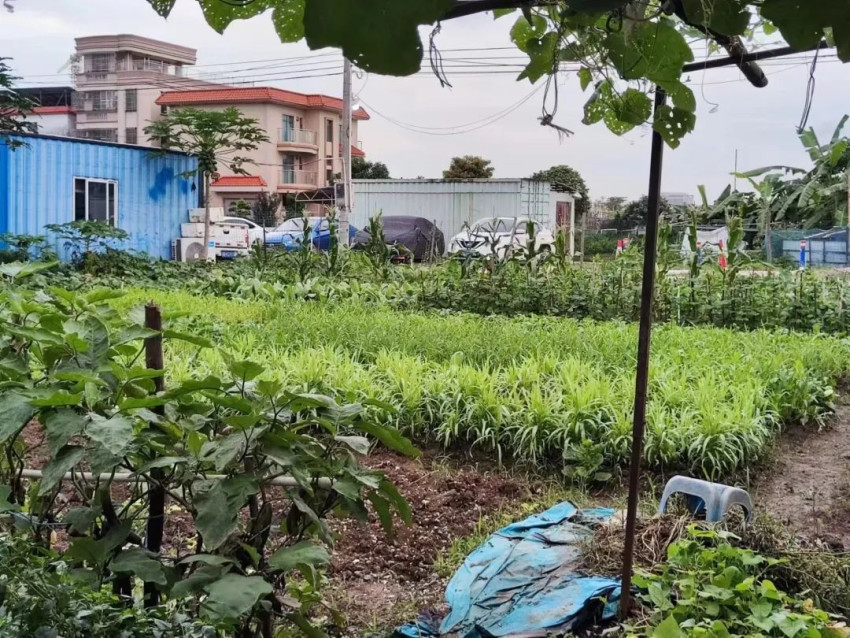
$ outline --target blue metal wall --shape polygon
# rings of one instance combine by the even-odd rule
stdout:
[[[148,149],[63,138],[40,136],[21,136],[26,146],[12,150],[0,141],[0,233],[44,235],[46,224],[74,221],[74,177],[83,177],[117,180],[117,226],[129,233],[129,239],[116,247],[141,251],[160,258],[169,259],[171,255],[171,240],[180,236],[180,223],[188,221],[188,209],[197,207],[199,190],[192,188],[195,177],[184,178],[180,175],[197,169],[197,159],[177,152],[154,158]],[[55,246],[60,256],[67,256],[67,249],[56,240]]]

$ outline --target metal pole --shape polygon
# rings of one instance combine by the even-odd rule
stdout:
[[[149,483],[149,507],[145,538],[146,548],[157,555],[161,548],[165,523],[165,503],[166,493],[160,482],[164,476],[162,468],[151,469],[151,476],[153,480]],[[147,368],[164,372],[164,362],[162,342],[162,315],[159,307],[152,303],[145,305],[145,327],[157,331],[156,335],[145,339],[145,359]],[[145,607],[153,607],[159,604],[160,596],[156,584],[152,582],[144,582],[144,601]],[[153,378],[154,388],[156,393],[164,391],[164,379],[161,375]],[[161,408],[157,408],[157,412],[162,413]]]
[[[651,157],[642,284],[635,391],[632,450],[629,481],[621,596],[621,618],[628,617],[631,605],[631,586],[641,460],[645,425],[650,348],[657,242],[658,219],[661,187],[663,152],[663,137],[655,130],[652,136]],[[666,94],[660,87],[655,88],[655,114],[666,103]]]
[[[349,246],[349,227],[352,196],[351,190],[352,186],[351,179],[351,139],[352,117],[352,71],[351,62],[345,57],[343,75],[343,102],[342,125],[342,172],[344,192],[344,203],[339,213],[339,244],[345,246]]]

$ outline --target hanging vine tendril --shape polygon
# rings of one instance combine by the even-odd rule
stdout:
[[[437,22],[429,37],[429,58],[430,66],[432,71],[439,81],[442,87],[446,87],[453,88],[447,77],[443,65],[443,60],[442,55],[436,44],[435,39],[441,31],[441,23]]]

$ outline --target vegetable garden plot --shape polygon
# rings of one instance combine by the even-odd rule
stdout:
[[[420,440],[446,445],[471,445],[502,457],[510,456],[537,463],[555,460],[568,474],[583,480],[604,479],[612,469],[626,464],[630,450],[635,328],[627,325],[538,318],[498,319],[469,316],[404,313],[353,304],[338,305],[270,304],[263,321],[227,323],[194,319],[191,330],[210,333],[238,357],[251,357],[266,366],[267,374],[303,391],[326,393],[346,401],[379,401],[394,406],[395,413],[379,416]],[[658,469],[682,468],[715,479],[756,462],[782,427],[800,423],[822,423],[832,408],[833,385],[850,364],[850,347],[845,341],[827,337],[666,326],[658,330],[654,344],[645,462]],[[220,374],[226,359],[218,349],[198,353],[175,343],[169,356],[175,376],[202,373]]]

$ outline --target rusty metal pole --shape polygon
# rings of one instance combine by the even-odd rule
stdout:
[[[652,138],[648,202],[642,284],[635,391],[632,450],[629,480],[624,553],[623,560],[621,600],[621,618],[628,617],[631,605],[631,587],[635,533],[639,491],[640,467],[645,427],[651,334],[656,261],[659,211],[664,143],[660,134],[654,130]],[[666,103],[666,94],[660,87],[655,88],[655,114]]]
[[[164,533],[165,489],[155,480],[163,480],[163,470],[154,467],[151,471],[151,476],[154,480],[149,486],[149,494],[148,498],[149,508],[145,539],[146,547],[150,552],[159,553]],[[161,333],[162,329],[162,321],[161,310],[157,305],[150,303],[145,306],[145,327],[157,331],[157,335],[145,339],[145,352],[146,368],[163,371],[162,375],[153,378],[155,392],[162,392],[164,388],[164,362]],[[158,605],[160,600],[159,591],[154,583],[146,582],[144,586],[144,601],[145,607],[152,607]]]

